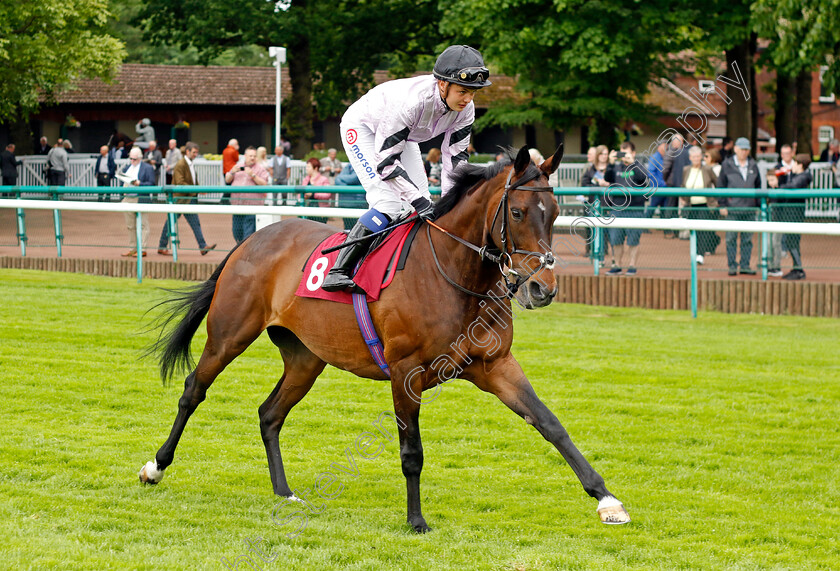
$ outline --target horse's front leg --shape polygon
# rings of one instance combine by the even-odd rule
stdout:
[[[492,363],[482,363],[470,370],[472,380],[480,388],[495,395],[512,410],[540,432],[543,437],[555,446],[576,474],[586,492],[600,502],[597,511],[603,523],[612,524],[628,523],[631,519],[623,506],[606,488],[604,480],[592,467],[576,447],[567,432],[556,417],[540,400],[517,362],[511,354],[504,358]]]
[[[410,373],[406,375],[398,374],[392,367],[392,391],[399,435],[401,464],[403,473],[406,479],[407,493],[407,521],[417,533],[424,533],[431,530],[421,512],[420,487],[420,477],[424,459],[419,427],[420,396],[422,392],[422,375],[416,375],[417,379]]]

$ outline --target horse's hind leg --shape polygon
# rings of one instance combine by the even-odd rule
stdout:
[[[289,412],[308,392],[327,364],[316,356],[304,346],[296,336],[285,328],[269,328],[270,339],[280,348],[284,363],[284,373],[270,395],[259,408],[261,434],[266,450],[274,493],[281,496],[289,497],[293,494],[287,483],[279,443],[279,433]]]
[[[160,482],[164,475],[164,470],[173,462],[175,450],[188,420],[201,402],[205,399],[207,390],[225,367],[246,349],[261,333],[261,324],[254,323],[240,324],[233,339],[223,335],[213,335],[211,326],[208,320],[208,338],[203,352],[195,369],[186,377],[184,390],[178,404],[178,412],[168,438],[155,455],[155,460],[147,463],[139,472],[139,478],[143,483],[154,484]]]

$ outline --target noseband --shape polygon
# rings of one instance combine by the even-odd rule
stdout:
[[[493,247],[486,243],[479,247],[451,233],[432,222],[428,224],[478,253],[482,260],[486,259],[497,264],[504,280],[507,292],[504,297],[511,298],[525,282],[544,268],[553,269],[555,261],[550,250],[544,253],[525,250],[517,248],[512,233],[508,244],[510,206],[509,201],[509,193],[515,190],[521,190],[533,192],[553,192],[553,186],[523,186],[539,176],[539,174],[522,177],[511,183],[514,172],[513,166],[509,171],[505,184],[503,196],[496,209],[491,226],[491,236],[501,213],[501,249]],[[477,297],[488,298],[498,297],[471,291],[459,285],[447,276],[440,264],[431,240],[430,230],[427,225],[427,234],[436,266],[446,281],[461,291]],[[539,260],[537,267],[524,275],[513,268],[512,254],[531,256]]]

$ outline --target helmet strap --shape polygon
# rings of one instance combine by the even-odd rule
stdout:
[[[451,109],[448,105],[446,101],[446,97],[448,96],[449,90],[451,86],[451,82],[447,81],[445,90],[441,94],[440,89],[438,85],[438,91],[441,97],[441,99],[443,103],[447,110],[448,111],[452,110]]]

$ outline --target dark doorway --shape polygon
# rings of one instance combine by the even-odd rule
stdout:
[[[240,153],[244,153],[244,150],[249,146],[257,147],[263,145],[263,124],[256,122],[228,121],[219,121],[218,126],[218,144],[219,148],[217,152],[221,153],[230,139],[237,139],[240,146]]]
[[[76,153],[93,154],[98,154],[99,149],[102,145],[106,145],[114,132],[116,125],[114,121],[83,121],[81,128],[67,129],[67,134],[73,145]]]

